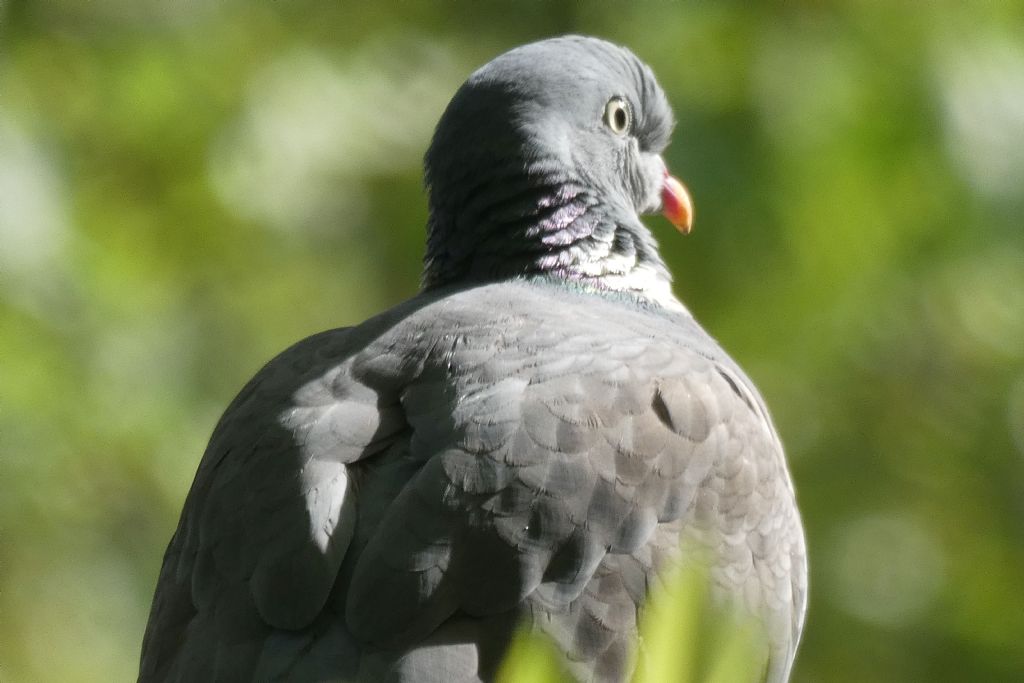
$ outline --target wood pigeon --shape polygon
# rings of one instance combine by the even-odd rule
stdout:
[[[142,649],[140,681],[329,681],[459,682],[492,680],[515,629],[524,626],[552,637],[570,678],[621,682],[632,674],[638,619],[650,590],[673,562],[704,556],[714,596],[742,607],[765,625],[763,678],[775,682],[787,680],[804,621],[807,571],[803,533],[783,452],[766,407],[750,380],[673,295],[668,271],[639,215],[660,211],[686,232],[693,212],[684,186],[667,172],[661,155],[673,129],[672,111],[650,69],[628,50],[595,38],[568,36],[532,43],[504,53],[472,74],[447,106],[425,158],[429,219],[422,292],[355,327],[325,331],[298,342],[265,365],[229,405],[211,437],[163,561]]]

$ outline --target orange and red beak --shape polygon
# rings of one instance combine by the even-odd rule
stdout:
[[[662,191],[662,213],[677,229],[681,234],[687,234],[692,230],[693,216],[693,207],[691,198],[686,188],[681,181],[669,174],[666,169]]]

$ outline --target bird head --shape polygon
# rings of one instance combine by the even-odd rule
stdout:
[[[501,269],[481,255],[501,252],[517,268],[543,264],[572,268],[573,255],[617,257],[611,245],[629,235],[627,248],[660,264],[655,247],[637,215],[661,210],[682,233],[690,231],[692,205],[683,184],[668,174],[662,155],[674,126],[671,109],[651,70],[628,50],[595,38],[568,36],[528,44],[504,53],[473,73],[452,99],[440,121],[425,159],[431,214],[427,261],[427,281],[431,280],[431,265],[444,263],[447,269]]]

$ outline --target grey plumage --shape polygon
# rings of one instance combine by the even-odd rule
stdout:
[[[670,293],[668,273],[637,213],[656,210],[671,119],[666,98],[645,65],[623,49],[595,39],[570,37],[532,44],[505,54],[469,78],[442,119],[427,159],[431,214],[423,293],[356,327],[323,332],[298,343],[267,364],[231,403],[211,437],[164,561],[143,646],[140,681],[239,680],[477,681],[492,678],[513,628],[523,621],[555,638],[573,675],[584,681],[628,678],[639,609],[667,561],[699,548],[708,555],[716,594],[740,604],[767,624],[766,680],[785,681],[799,637],[806,600],[806,565],[802,532],[782,451],[766,409],[750,381]],[[613,136],[601,122],[601,110],[612,95],[630,99],[634,120],[628,136]]]

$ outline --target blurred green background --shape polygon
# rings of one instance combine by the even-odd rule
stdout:
[[[354,324],[417,290],[425,211],[419,164],[434,123],[453,91],[471,70],[511,46],[564,31],[596,34],[629,46],[653,66],[677,111],[679,123],[667,160],[689,185],[698,210],[695,233],[682,239],[662,220],[651,219],[683,300],[759,382],[787,445],[811,545],[811,607],[794,681],[1021,681],[1024,669],[1024,2],[1011,3],[467,2],[332,3],[165,0],[0,0],[0,681],[107,681],[132,679],[158,566],[209,433],[224,406],[261,363],[293,341],[324,328]]]

